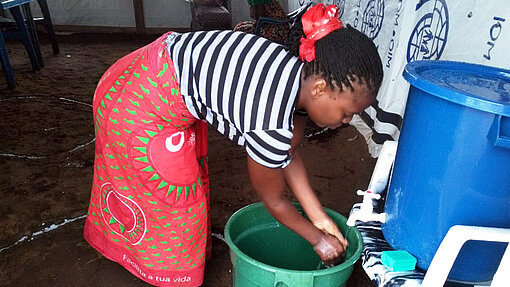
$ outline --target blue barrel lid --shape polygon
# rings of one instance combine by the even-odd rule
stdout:
[[[488,112],[506,116],[510,116],[510,70],[506,70],[498,68],[468,63],[460,62],[433,60],[412,62],[406,65],[403,74],[404,78],[413,86],[440,98],[472,108]]]

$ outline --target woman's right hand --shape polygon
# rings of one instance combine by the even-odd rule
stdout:
[[[316,227],[326,233],[330,234],[334,236],[339,240],[340,240],[341,244],[344,245],[344,250],[349,244],[347,240],[344,236],[343,236],[335,222],[328,216],[324,214],[321,219],[317,219],[311,222],[316,226]]]
[[[313,247],[315,251],[319,256],[324,263],[326,267],[331,267],[341,263],[344,260],[346,248],[338,239],[338,238],[330,234],[323,232],[323,234],[318,241]]]

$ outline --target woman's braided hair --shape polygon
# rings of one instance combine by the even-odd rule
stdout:
[[[311,62],[305,62],[303,69],[305,79],[312,75],[320,75],[324,77],[331,88],[338,87],[342,92],[342,87],[341,82],[352,90],[351,81],[358,79],[364,83],[375,93],[379,90],[383,78],[382,63],[376,47],[372,40],[362,33],[349,25],[334,31],[333,31],[323,38],[315,42],[315,59]],[[301,20],[297,20],[289,33],[286,45],[289,52],[296,56],[299,56],[300,39],[304,35]]]

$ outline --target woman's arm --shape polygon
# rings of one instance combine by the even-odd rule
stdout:
[[[248,156],[248,169],[250,177],[255,189],[260,197],[262,202],[266,208],[277,220],[303,237],[308,241],[313,244],[318,242],[320,234],[316,228],[300,214],[290,201],[284,194],[285,182],[282,169],[273,169],[265,167],[257,163]]]
[[[311,222],[318,228],[338,238],[345,247],[349,246],[347,240],[343,237],[335,223],[331,219],[324,211],[320,202],[312,188],[308,179],[308,175],[300,154],[300,146],[304,133],[304,129],[306,122],[306,117],[298,116],[294,116],[294,126],[291,152],[293,157],[292,161],[284,170],[284,175],[287,183],[297,200],[298,200],[308,216]]]
[[[282,169],[271,169],[263,166],[257,163],[248,156],[248,171],[253,185],[262,202],[271,215],[278,221],[301,236],[311,244],[321,259],[326,264],[335,264],[338,259],[341,258],[345,250],[344,246],[339,242],[337,238],[329,234],[324,233],[303,217],[292,204],[284,195],[285,180]]]

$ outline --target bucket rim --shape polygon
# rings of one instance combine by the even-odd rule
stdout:
[[[434,77],[428,75],[423,77],[422,73],[431,70],[457,72],[461,75],[477,75],[479,78],[492,79],[510,80],[510,70],[501,68],[471,63],[454,61],[440,60],[418,60],[409,63],[406,65],[402,74],[404,79],[412,86],[436,97],[468,107],[482,111],[505,116],[510,116],[510,101],[489,99],[480,95],[476,95],[460,89],[437,84],[432,81]],[[439,74],[435,79],[445,80]]]
[[[355,262],[359,260],[363,249],[363,241],[360,231],[354,226],[348,226],[350,235],[353,231],[355,237],[360,243],[350,258],[342,263],[333,267],[324,269],[314,270],[294,270],[277,267],[255,260],[240,250],[234,243],[229,232],[234,218],[238,215],[256,208],[265,208],[261,202],[255,202],[241,208],[232,214],[226,223],[224,233],[225,240],[231,251],[236,254],[244,260],[265,270],[273,272],[288,272],[304,274],[311,273],[318,276],[331,274],[354,267]],[[333,212],[337,215],[346,220],[346,217],[326,207],[323,207],[326,213]],[[299,203],[293,202],[296,207],[301,208]]]

